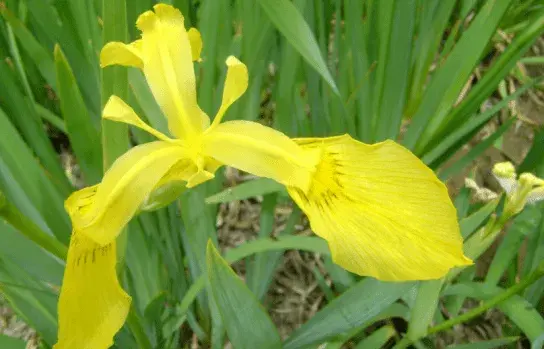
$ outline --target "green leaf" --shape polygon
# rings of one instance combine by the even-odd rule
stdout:
[[[246,283],[258,300],[262,300],[265,295],[274,275],[274,271],[278,265],[282,255],[281,252],[273,252],[271,253],[260,253],[251,258],[246,261]],[[261,208],[261,212],[259,228],[258,237],[270,237],[274,230],[275,210],[277,199],[277,195],[273,194],[269,194],[264,196]]]
[[[56,87],[55,68],[52,56],[49,51],[40,44],[40,43],[18,18],[13,15],[9,10],[2,10],[1,12],[3,16],[10,25],[14,33],[19,40],[21,46],[26,52],[28,56],[32,58],[41,74],[49,85],[56,91]]]
[[[315,37],[302,16],[291,2],[287,0],[259,0],[260,4],[269,17],[272,22],[291,44],[301,55],[324,79],[338,96],[340,94],[323,58]]]
[[[379,349],[384,347],[388,340],[396,334],[396,330],[390,325],[387,325],[380,328],[372,333],[366,338],[360,341],[354,349]]]
[[[60,131],[66,134],[67,132],[63,119],[48,109],[39,104],[35,103],[34,106],[37,112],[43,120],[45,120]]]
[[[151,91],[142,72],[136,69],[129,69],[128,76],[130,88],[134,95],[139,105],[145,114],[145,116],[151,126],[156,129],[165,134],[169,134],[169,131],[166,118],[153,96]]]
[[[435,73],[427,88],[420,105],[404,138],[403,144],[410,149],[414,149],[420,152],[422,147],[428,139],[437,129],[453,106],[473,69],[477,65],[482,54],[512,0],[489,0],[483,6],[445,61]]]
[[[213,217],[210,207],[205,205],[204,200],[207,188],[205,184],[185,192],[181,197],[181,214],[184,228],[181,231],[181,235],[188,268],[193,279],[196,279],[205,273],[206,269],[206,252],[207,241],[210,239],[217,241],[214,215]],[[207,298],[205,294],[199,294],[198,303],[205,324],[208,320],[209,308]]]
[[[379,67],[384,66],[383,82],[380,101],[377,105],[379,106],[379,111],[376,116],[376,123],[377,127],[375,134],[374,141],[381,141],[387,139],[396,139],[398,133],[400,129],[406,97],[407,89],[409,81],[409,77],[412,49],[412,40],[414,31],[416,12],[417,8],[415,0],[393,1],[392,19],[390,23],[390,35],[386,38],[385,43],[386,56],[378,63]]]
[[[494,339],[486,341],[480,341],[467,344],[456,345],[448,346],[447,349],[484,349],[503,348],[503,347],[516,342],[520,337],[505,337],[503,338]]]
[[[36,330],[44,341],[51,347],[56,341],[57,333],[57,296],[49,286],[33,278],[19,267],[7,259],[0,258],[0,291],[10,304],[11,307],[18,316],[30,326]]]
[[[541,127],[535,134],[533,144],[528,153],[525,157],[523,161],[518,168],[518,173],[527,172],[531,172],[535,170],[539,171],[540,173],[544,174],[544,127]]]
[[[35,37],[46,46],[49,52],[53,51],[53,46],[57,43],[62,46],[69,62],[73,69],[81,91],[92,116],[99,117],[100,113],[99,76],[99,70],[96,64],[96,56],[87,56],[84,51],[83,47],[89,43],[84,43],[80,41],[76,32],[75,26],[81,24],[76,22],[69,10],[65,6],[67,2],[58,2],[52,3],[40,1],[31,1],[28,6],[29,20],[32,26]],[[126,23],[121,18],[117,18],[117,24],[126,28]],[[103,16],[104,26],[104,30],[108,32],[107,18]],[[113,8],[111,1],[107,4]]]
[[[537,235],[540,221],[542,216],[539,207],[535,206],[531,206],[525,208],[521,213],[514,218],[508,230],[500,244],[494,256],[485,278],[485,283],[492,285],[497,285],[504,273],[510,265],[520,250],[521,244],[526,240],[527,236],[533,235]]]
[[[440,171],[439,174],[439,178],[442,180],[446,180],[450,178],[454,175],[459,172],[467,166],[479,156],[486,150],[493,145],[495,141],[505,133],[513,124],[516,118],[511,118],[502,125],[491,135],[481,141],[459,160],[447,168]]]
[[[515,295],[498,304],[498,308],[515,324],[524,332],[531,341],[537,339],[544,331],[544,319],[534,307],[526,300],[520,296]],[[467,282],[453,285],[444,291],[443,295],[462,295],[466,297],[482,300],[490,299],[505,291],[498,286],[487,285],[476,282]]]
[[[516,90],[516,92],[508,96],[481,114],[474,116],[469,120],[462,124],[456,129],[450,129],[449,132],[422,157],[422,161],[429,165],[432,168],[436,168],[446,161],[452,154],[466,144],[474,135],[480,129],[494,116],[511,101],[517,98],[529,89],[543,79],[535,79]]]
[[[404,294],[415,291],[415,283],[389,283],[383,282],[370,278],[366,278],[355,285],[334,300],[318,312],[306,323],[292,334],[284,343],[284,349],[288,349],[303,348],[310,345],[317,344],[335,337],[359,326],[371,319],[392,304]]]
[[[531,346],[531,349],[541,349],[543,346],[544,348],[544,334],[538,337],[538,338],[534,340]]]
[[[221,256],[210,240],[207,247],[207,266],[209,286],[222,317],[230,341],[235,348],[267,348],[274,349],[281,348],[281,340],[275,327],[265,310],[252,293]]]
[[[411,311],[411,316],[408,329],[407,336],[412,339],[415,340],[424,336],[427,332],[427,330],[433,319],[437,308],[444,279],[443,278],[435,280],[420,281],[418,286],[416,299]]]
[[[330,255],[326,241],[318,237],[296,236],[281,236],[276,239],[265,238],[248,242],[226,252],[225,259],[230,263],[234,263],[254,254],[271,251],[287,250],[290,249],[308,251],[321,254]],[[201,276],[195,280],[184,296],[177,310],[178,317],[184,316],[191,304],[197,297],[197,295],[201,292],[205,285],[205,276]]]
[[[73,149],[79,164],[85,176],[86,184],[91,185],[100,182],[102,175],[102,155],[100,137],[99,133],[93,124],[82,96],[79,89],[71,68],[59,45],[56,45],[54,51],[57,82],[61,108],[71,145]]]
[[[52,285],[59,286],[61,282],[64,268],[62,263],[58,259],[53,257],[34,243],[22,235],[10,225],[0,220],[0,255],[5,259],[9,260],[13,263],[38,280],[40,280]]]
[[[467,239],[472,233],[476,231],[496,208],[500,200],[492,200],[477,211],[473,213],[469,216],[462,219],[459,222],[461,233],[464,239]]]
[[[530,23],[519,33],[500,56],[478,81],[463,100],[447,117],[442,124],[439,131],[433,135],[433,141],[429,142],[429,146],[434,146],[435,142],[440,140],[451,132],[451,130],[458,127],[466,122],[479,107],[496,89],[502,79],[509,74],[516,63],[520,58],[533,44],[536,38],[540,36],[544,30],[544,12],[541,12],[530,19]]]
[[[273,279],[276,269],[280,263],[283,256],[283,251],[270,251],[272,252],[257,253],[252,261],[252,265],[248,267],[246,281],[252,291],[256,294],[257,298],[261,300],[266,294],[268,288]],[[270,205],[265,208],[266,196],[262,210],[259,236],[267,238],[272,232],[274,217],[275,206]],[[295,226],[300,220],[302,212],[295,206],[287,221],[284,229],[280,232],[280,236],[290,235],[295,231]],[[264,228],[268,225],[268,229]],[[274,204],[276,202],[274,198]]]
[[[281,191],[285,191],[285,187],[277,182],[267,178],[260,178],[245,182],[233,187],[224,190],[218,193],[208,197],[205,200],[207,204],[212,204],[225,203],[237,200],[242,200],[258,196],[264,195]]]
[[[110,168],[117,158],[126,152],[129,148],[128,126],[125,124],[104,119],[102,119],[101,124],[102,148],[103,168],[104,172]],[[126,0],[103,0],[103,14],[102,12],[103,25],[102,38],[104,43],[115,41],[127,42],[126,4]],[[115,95],[124,100],[128,100],[128,75],[126,67],[118,66],[109,66],[101,70],[100,93],[100,111],[104,107],[108,99],[113,95]],[[118,265],[119,270],[123,269],[127,239],[125,229],[117,239]]]
[[[109,120],[102,119],[102,139],[104,170],[108,169],[118,157],[128,150],[129,146],[128,129],[127,125]],[[104,0],[103,12],[103,20],[104,24],[103,35],[103,42],[117,41],[126,42],[127,38],[126,9],[126,0]],[[128,99],[128,74],[127,67],[113,66],[102,69],[101,92],[101,105],[104,106],[111,95],[115,95],[124,100]]]
[[[451,15],[456,3],[453,1],[432,0],[423,2],[422,11],[419,20],[416,40],[412,59],[411,84],[409,91],[408,109],[407,114],[411,117],[411,111],[418,106],[422,94],[427,80],[431,65],[435,59],[441,43],[444,37],[444,32],[449,23],[449,19]]]
[[[11,337],[1,334],[0,335],[0,347],[3,349],[25,349],[26,347],[26,342],[20,339]]]
[[[536,219],[540,215],[540,226],[533,230],[533,234],[529,234],[529,238],[527,242],[527,249],[524,264],[523,275],[527,275],[537,269],[541,260],[544,260],[544,224],[543,203],[541,202],[531,207],[525,208],[526,211],[532,211],[533,215]],[[524,296],[527,300],[534,305],[538,305],[544,293],[544,278],[542,278],[526,289]]]
[[[0,108],[0,189],[11,203],[15,205],[24,215],[30,219],[44,231],[53,234],[64,243],[68,243],[71,229],[69,219],[63,207],[64,196],[55,187],[52,182],[53,178],[44,170],[2,110]]]
[[[0,88],[3,92],[0,95],[0,105],[6,112],[9,116],[11,120],[20,132],[25,141],[37,156],[43,166],[50,174],[52,181],[62,194],[67,195],[71,190],[71,186],[60,163],[59,158],[44,128],[40,117],[37,113],[31,100],[23,94],[16,79],[7,62],[0,62]]]
[[[263,238],[248,242],[226,252],[226,258],[231,264],[250,255],[268,251],[294,249],[308,251],[327,255],[331,255],[326,241],[318,237],[296,236],[281,236],[275,239]]]

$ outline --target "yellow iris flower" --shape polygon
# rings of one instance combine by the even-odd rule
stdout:
[[[225,112],[247,89],[249,72],[244,64],[232,56],[226,60],[227,72],[221,105],[212,123],[197,103],[193,61],[199,61],[202,44],[199,32],[193,28],[186,32],[183,15],[170,5],[160,4],[139,16],[137,26],[142,33],[141,38],[129,44],[111,42],[104,46],[100,57],[102,67],[117,64],[141,69],[168,122],[171,138],[145,124],[128,104],[112,95],[102,112],[104,118],[133,125],[155,135],[158,141],[136,146],[119,158],[107,172],[100,184],[74,193],[65,203],[74,227],[59,303],[59,338],[55,348],[106,348],[112,344],[113,336],[122,326],[129,310],[130,298],[121,288],[115,273],[116,256],[115,239],[129,220],[140,211],[156,208],[175,199],[185,187],[190,188],[213,178],[216,169],[225,164],[259,176],[271,178],[286,186],[290,195],[310,219],[312,230],[328,242],[334,261],[351,272],[384,280],[419,280],[440,278],[451,268],[472,263],[463,253],[456,213],[443,183],[411,152],[391,140],[368,146],[345,135],[336,137],[291,139],[282,133],[254,122],[244,121],[220,122]]]

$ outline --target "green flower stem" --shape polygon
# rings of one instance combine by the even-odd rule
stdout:
[[[11,225],[26,237],[47,251],[59,258],[65,261],[67,254],[67,247],[54,237],[44,232],[35,224],[25,216],[13,205],[6,200],[2,193],[0,193],[0,215]]]
[[[458,324],[463,323],[483,313],[514,295],[519,293],[542,277],[544,276],[544,259],[530,275],[523,279],[517,284],[509,288],[503,292],[485,302],[481,305],[459,316],[455,317],[429,329],[425,336],[446,330]],[[423,337],[413,338],[404,337],[395,347],[395,349],[407,348],[412,343]]]

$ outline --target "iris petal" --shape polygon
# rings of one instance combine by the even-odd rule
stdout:
[[[101,68],[112,65],[118,65],[134,67],[143,68],[142,54],[141,52],[142,40],[137,40],[129,44],[125,44],[121,42],[108,42],[102,49],[100,55],[100,64]]]
[[[308,192],[294,187],[288,188],[289,193],[309,218],[313,231],[328,241],[334,261],[349,271],[362,275],[368,275],[383,280],[414,280],[435,279],[441,277],[452,267],[471,264],[470,260],[463,255],[462,242],[455,211],[445,187],[421,161],[406,149],[391,141],[370,145],[363,144],[347,136],[318,139],[297,139],[297,143],[304,149],[319,149],[322,155]]]
[[[248,72],[247,67],[234,56],[229,56],[226,61],[226,64],[228,68],[223,91],[222,102],[217,114],[214,119],[213,125],[220,123],[224,114],[231,105],[239,98],[243,95],[247,88],[248,84]]]
[[[203,45],[201,35],[199,31],[195,28],[190,28],[188,31],[188,36],[190,43],[191,47],[192,59],[194,61],[201,61],[200,57]]]
[[[169,142],[173,140],[168,137],[157,130],[152,128],[140,119],[140,118],[130,106],[126,104],[123,100],[116,96],[112,95],[107,102],[104,108],[102,116],[106,119],[118,122],[123,122],[135,126],[144,130],[161,140]]]
[[[137,146],[133,148],[118,159],[107,172],[102,182],[96,189],[96,194],[88,211],[74,213],[72,217],[74,229],[86,235],[97,243],[104,245],[112,242],[131,218],[135,215],[163,177],[176,164],[186,158],[185,150],[179,146],[164,142],[158,141]]]
[[[305,151],[292,140],[281,132],[254,122],[237,120],[225,122],[217,125],[204,135],[202,145],[202,152],[206,155],[215,159],[220,162],[259,176],[271,178],[285,185],[306,188],[309,184],[312,171],[317,160],[316,154]]]
[[[172,6],[163,4],[154,5],[155,12],[148,11],[139,16],[137,23],[138,28],[142,31],[142,50],[143,70],[149,85],[155,98],[168,119],[169,128],[172,134],[181,139],[189,139],[203,132],[210,124],[209,118],[199,107],[197,103],[194,70],[192,60],[192,50],[188,34],[184,26],[184,19],[180,12]]]
[[[107,348],[113,344],[113,336],[122,327],[130,308],[131,299],[120,286],[116,273],[116,246],[114,241],[106,245],[99,245],[75,229],[71,239],[59,302],[59,325],[58,342],[53,348],[58,349],[65,349],[80,348],[84,349]],[[75,193],[66,204],[67,210],[71,215],[77,212],[87,210],[92,203],[96,187],[89,187]]]

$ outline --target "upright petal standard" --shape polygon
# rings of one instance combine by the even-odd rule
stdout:
[[[136,20],[143,37],[129,44],[117,42],[107,43],[101,53],[101,66],[122,65],[141,69],[168,122],[170,134],[166,135],[144,123],[130,106],[116,96],[111,96],[103,111],[104,118],[133,125],[157,137],[157,141],[135,147],[117,160],[99,185],[74,193],[66,203],[74,227],[59,304],[59,340],[55,348],[107,348],[124,322],[129,308],[130,298],[122,289],[116,277],[115,239],[131,218],[139,212],[165,206],[183,191],[213,178],[216,170],[226,164],[259,176],[271,178],[286,186],[290,195],[306,214],[314,231],[328,242],[335,262],[352,272],[385,280],[419,280],[439,278],[451,268],[472,263],[464,255],[455,211],[445,187],[423,163],[406,149],[391,141],[370,145],[363,144],[346,135],[337,137],[292,139],[277,131],[254,122],[244,121],[221,122],[226,110],[246,91],[248,84],[248,68],[233,55],[226,59],[227,70],[222,103],[212,123],[197,103],[193,64],[201,60],[202,38],[195,28],[186,31],[182,14],[170,5],[159,4]]]

